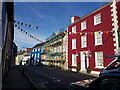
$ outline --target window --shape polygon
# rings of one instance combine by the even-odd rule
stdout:
[[[72,49],[76,49],[76,39],[72,39]]]
[[[81,30],[87,29],[86,28],[86,21],[82,21],[84,22],[81,22]]]
[[[86,35],[82,36],[81,37],[81,47],[84,48],[82,47],[87,47],[87,44]]]
[[[76,26],[73,26],[72,28],[72,32],[75,33],[76,33]]]
[[[96,68],[103,68],[104,67],[103,56],[103,52],[95,52],[95,58],[96,64]]]
[[[101,22],[101,14],[98,14],[94,16],[94,25],[100,24]]]
[[[95,45],[102,45],[102,32],[100,31],[96,32],[95,33]]]
[[[40,53],[38,53],[38,58],[40,58]]]
[[[35,52],[37,52],[37,49],[35,49]]]
[[[36,56],[38,55],[35,53],[35,57],[33,58],[38,58]]]
[[[72,66],[76,66],[77,64],[77,57],[76,59],[77,54],[72,54]]]

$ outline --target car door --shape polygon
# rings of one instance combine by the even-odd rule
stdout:
[[[91,84],[90,85],[88,89],[89,90],[120,90],[120,77],[103,77],[105,78],[101,78]]]

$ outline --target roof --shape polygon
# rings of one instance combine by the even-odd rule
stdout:
[[[49,41],[55,37],[56,37],[63,34],[66,35],[64,33],[66,30],[63,32],[61,32],[47,40],[48,41]]]
[[[111,4],[113,2],[109,2],[100,7],[91,12],[84,16],[79,19],[78,19],[72,23],[73,24],[68,25],[68,27],[78,22],[91,15],[98,11]]]
[[[33,48],[36,48],[44,45],[46,42],[44,42],[36,44]]]
[[[27,51],[20,51],[22,52],[18,52],[17,55],[21,55],[25,53]]]

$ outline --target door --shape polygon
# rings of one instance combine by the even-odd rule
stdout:
[[[85,52],[80,52],[80,57],[81,55],[80,59],[81,65],[81,70],[85,70],[88,66],[89,65],[87,53],[89,52],[87,51],[83,51]]]

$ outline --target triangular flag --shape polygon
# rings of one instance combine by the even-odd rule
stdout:
[[[19,24],[20,24],[19,20],[18,23]]]
[[[20,24],[23,25],[23,22]]]
[[[20,27],[17,28],[20,29]]]
[[[28,26],[31,27],[31,25]]]
[[[38,29],[38,26],[36,26],[36,29]]]
[[[14,26],[17,27],[17,25]]]
[[[82,35],[82,33],[79,34]]]

